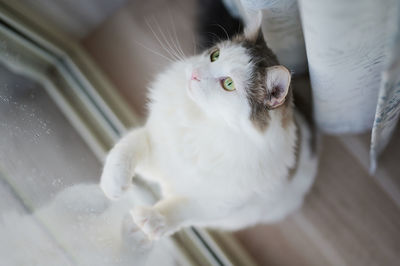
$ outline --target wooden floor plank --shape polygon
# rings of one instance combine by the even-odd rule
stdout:
[[[386,149],[378,159],[378,166],[375,173],[370,176],[392,199],[400,208],[400,167],[397,159],[400,158],[400,127],[398,127]],[[350,135],[340,136],[339,139],[347,150],[358,160],[360,164],[364,167],[365,171],[369,171],[370,165],[370,161],[369,154],[371,135],[367,132],[366,134],[356,135]]]
[[[385,171],[391,178],[398,188],[400,188],[400,123],[399,123],[387,147],[383,152],[378,161],[378,169],[384,169]]]
[[[278,224],[272,225],[260,225],[237,232],[235,235],[246,249],[252,255],[259,265],[277,265],[281,266],[290,265],[316,265],[331,265],[322,253],[320,249],[309,238],[293,221],[288,220]]]
[[[302,211],[312,224],[335,248],[349,265],[396,265],[400,258],[399,250],[400,244],[400,213],[398,208],[388,195],[371,179],[365,170],[343,147],[335,137],[325,137],[324,142],[324,151],[321,156],[320,173],[312,192],[308,198],[307,202]]]

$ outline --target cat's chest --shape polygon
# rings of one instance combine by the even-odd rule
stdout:
[[[210,127],[194,128],[189,128],[181,127],[176,130],[174,136],[170,139],[172,142],[170,148],[179,162],[178,164],[186,164],[198,171],[203,171],[213,173],[229,173],[233,170],[232,167],[236,169],[236,171],[246,165],[247,168],[257,160],[253,145],[238,137],[232,137],[228,131],[214,129]],[[253,156],[248,156],[244,154],[251,152]]]
[[[180,193],[201,194],[206,194],[218,197],[223,189],[226,199],[235,198],[239,195],[244,196],[243,191],[250,193],[258,192],[266,194],[275,181],[270,178],[268,167],[268,159],[265,154],[260,152],[252,143],[247,143],[242,139],[235,139],[230,136],[225,136],[226,132],[219,132],[211,129],[207,130],[188,128],[175,129],[174,133],[167,136],[164,134],[158,143],[157,155],[161,170],[165,175],[165,177],[176,192]]]

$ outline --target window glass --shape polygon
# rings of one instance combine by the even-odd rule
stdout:
[[[21,75],[12,72],[5,65],[0,65],[0,207],[0,265],[184,265],[178,259],[179,253],[167,238],[149,249],[143,249],[142,239],[130,231],[132,220],[127,214],[131,206],[129,201],[112,202],[105,198],[98,185],[102,165],[79,134],[49,95],[43,85]]]

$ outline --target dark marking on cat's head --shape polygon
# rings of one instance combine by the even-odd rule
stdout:
[[[206,14],[207,22],[202,18],[202,25],[207,25],[207,31],[211,32],[217,39],[212,40],[210,44],[214,44],[218,41],[224,40],[226,36],[231,41],[233,45],[238,45],[244,47],[249,57],[252,68],[249,72],[252,73],[248,79],[246,91],[247,91],[247,97],[251,110],[250,119],[259,131],[265,131],[271,119],[270,113],[272,109],[282,113],[282,126],[286,127],[292,119],[292,94],[290,86],[286,87],[283,92],[281,87],[272,88],[268,89],[266,82],[268,74],[268,68],[279,66],[279,62],[276,56],[268,46],[264,39],[261,29],[262,15],[261,11],[248,12],[247,17],[243,17],[243,25],[241,20],[233,20],[231,16],[225,16],[228,12],[220,0],[216,1],[207,0],[206,2],[201,4],[202,8],[208,10],[202,15]],[[284,99],[276,104],[272,104],[276,98],[278,100],[283,93]],[[224,9],[224,13],[219,12],[221,8]],[[231,19],[225,22],[224,17]],[[237,33],[240,28],[243,33]],[[214,45],[207,45],[209,49]],[[211,11],[213,10],[218,12],[214,13]],[[210,53],[214,50],[211,48]],[[210,16],[207,15],[214,14]]]
[[[197,47],[198,45],[199,50],[206,50],[222,41],[231,39],[234,36],[242,32],[243,32],[244,25],[242,19],[234,16],[231,13],[226,7],[222,0],[198,0],[196,8],[197,12],[196,25],[198,40]]]
[[[282,92],[280,87],[272,88],[267,88],[266,82],[268,75],[268,69],[275,66],[279,66],[279,62],[276,56],[267,45],[264,39],[261,29],[259,27],[257,35],[257,38],[252,37],[251,39],[247,38],[244,34],[236,36],[232,41],[244,47],[250,58],[250,61],[253,69],[251,71],[252,74],[248,81],[247,96],[251,109],[250,119],[259,131],[265,131],[268,126],[270,119],[270,111],[273,109],[279,109],[282,113],[282,126],[286,127],[292,119],[292,113],[291,109],[292,105],[292,94],[291,87],[284,88],[289,91]],[[276,106],[271,106],[267,104],[272,98],[276,98],[281,93],[285,93],[284,102]]]

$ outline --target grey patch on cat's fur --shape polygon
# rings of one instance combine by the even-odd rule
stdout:
[[[301,149],[302,136],[300,127],[299,127],[297,122],[295,120],[296,128],[296,139],[297,137],[296,143],[294,148],[295,158],[295,163],[290,169],[289,167],[288,181],[292,181],[294,177],[297,172],[299,165],[299,164]]]
[[[250,61],[253,66],[252,75],[248,81],[249,86],[247,89],[247,96],[251,109],[250,119],[259,130],[265,131],[268,125],[270,119],[268,105],[267,107],[264,101],[274,93],[274,91],[269,93],[266,87],[266,69],[269,67],[279,65],[279,62],[276,56],[269,47],[268,47],[260,29],[257,40],[249,40],[244,37],[244,35],[240,35],[233,39],[233,42],[243,46],[250,57]],[[291,87],[289,91],[286,97],[285,103],[280,107],[284,113],[284,118],[292,117],[289,109],[291,101]]]

